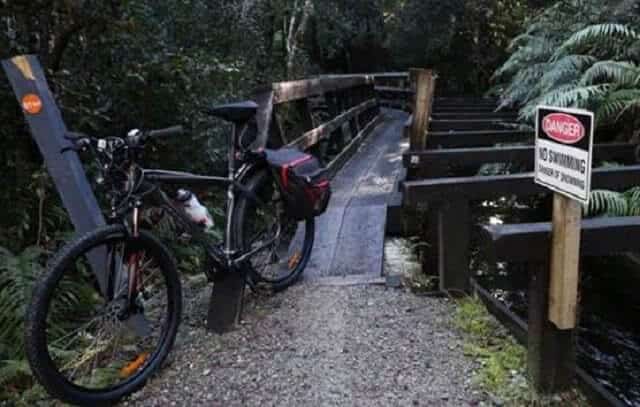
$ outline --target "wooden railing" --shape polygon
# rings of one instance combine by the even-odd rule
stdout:
[[[403,159],[408,178],[402,185],[402,212],[414,214],[417,209],[426,215],[425,238],[429,245],[428,261],[424,265],[425,271],[437,270],[441,290],[456,293],[473,291],[487,304],[489,309],[528,347],[528,370],[534,386],[539,391],[545,393],[565,389],[576,376],[596,400],[616,404],[616,399],[584,371],[575,366],[575,330],[558,330],[549,320],[549,260],[552,226],[550,222],[506,225],[482,225],[474,229],[471,213],[472,202],[491,200],[506,196],[525,197],[551,195],[550,191],[534,183],[532,171],[534,158],[533,131],[508,129],[517,119],[516,112],[495,112],[497,100],[482,98],[436,98],[432,100],[433,107],[423,107],[422,111],[431,110],[425,130],[415,133],[415,118],[407,121],[405,131],[413,140]],[[529,317],[527,321],[518,318],[478,283],[470,270],[471,237],[474,230],[483,255],[490,265],[499,262],[523,263],[529,275]],[[605,218],[584,220],[582,226],[581,256],[609,255],[638,249],[636,243],[640,237],[640,218]],[[593,188],[621,190],[637,185],[640,174],[635,152],[637,145],[628,143],[612,143],[594,145],[595,161],[613,160],[625,165],[620,167],[595,169],[592,178]],[[516,173],[493,176],[476,176],[481,165],[489,163],[510,164]],[[526,144],[506,147],[495,144],[515,142]],[[402,227],[394,227],[395,233],[403,233]],[[419,223],[413,217],[411,223]]]
[[[257,117],[257,145],[276,147],[283,146],[294,146],[310,151],[324,162],[330,170],[331,174],[335,174],[380,119],[380,110],[374,87],[374,79],[372,75],[343,75],[327,76],[306,80],[275,83],[256,92],[255,99],[259,106]]]

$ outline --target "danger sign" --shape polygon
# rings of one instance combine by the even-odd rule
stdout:
[[[535,182],[583,203],[588,203],[590,191],[594,124],[593,113],[588,111],[540,106],[537,111],[536,124],[535,171]]]

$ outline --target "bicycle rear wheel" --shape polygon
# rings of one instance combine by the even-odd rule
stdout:
[[[271,173],[266,170],[261,170],[251,177],[245,186],[257,196],[265,205],[258,205],[252,200],[244,196],[239,199],[234,218],[234,240],[244,253],[271,242],[267,247],[249,258],[243,266],[247,266],[248,283],[253,289],[262,284],[272,290],[277,291],[285,289],[297,281],[303,272],[310,258],[314,240],[315,226],[313,218],[302,221],[296,221],[287,215],[277,184]]]
[[[114,402],[143,386],[151,374],[159,368],[172,347],[179,323],[181,310],[181,289],[174,259],[163,245],[149,233],[141,232],[138,238],[131,237],[123,225],[105,227],[89,233],[66,245],[49,265],[46,275],[37,285],[27,314],[25,338],[28,360],[35,376],[51,395],[66,402],[83,405],[99,405]],[[92,271],[92,263],[105,268],[108,278],[107,296],[103,294]]]

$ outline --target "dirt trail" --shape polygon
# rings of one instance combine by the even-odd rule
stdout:
[[[210,334],[204,329],[204,314],[196,313],[191,321],[186,321],[181,330],[179,343],[172,353],[171,362],[144,389],[129,400],[128,404],[151,406],[191,405],[228,406],[388,406],[392,405],[449,406],[478,405],[480,396],[471,387],[472,363],[463,356],[461,340],[452,327],[451,318],[455,306],[446,299],[418,297],[403,290],[371,285],[345,286],[327,286],[318,281],[301,284],[273,297],[251,297],[241,326],[234,332],[221,336]],[[193,309],[206,310],[206,295],[194,302]]]

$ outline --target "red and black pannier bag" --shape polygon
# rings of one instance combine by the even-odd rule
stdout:
[[[331,196],[330,182],[326,170],[314,156],[293,148],[283,148],[276,150],[265,149],[267,161],[276,174],[280,188],[290,216],[297,220],[303,220],[318,216],[325,212]]]

